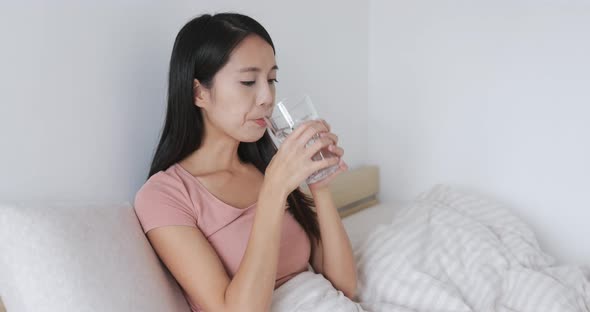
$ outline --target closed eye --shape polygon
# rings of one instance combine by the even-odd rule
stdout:
[[[254,85],[256,81],[241,81],[242,84],[246,86],[250,86]],[[278,82],[278,80],[276,79],[271,79],[267,81],[271,84],[274,84]]]

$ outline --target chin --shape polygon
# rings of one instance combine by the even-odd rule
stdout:
[[[264,131],[259,134],[255,135],[245,135],[240,138],[240,141],[243,142],[249,142],[247,143],[255,142],[259,140],[264,136],[265,132],[266,131]]]
[[[247,142],[250,143],[255,142],[259,140],[264,136],[262,135],[261,135],[257,137],[248,137],[244,138],[241,140],[239,141],[243,142]]]

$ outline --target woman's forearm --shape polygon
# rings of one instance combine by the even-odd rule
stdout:
[[[316,207],[321,236],[322,245],[323,273],[326,278],[338,289],[342,291],[347,297],[354,298],[356,294],[356,286],[357,282],[356,271],[356,265],[350,241],[342,223],[340,216],[334,204],[330,190],[326,188],[316,190],[312,190],[312,193]]]
[[[228,311],[265,311],[269,310],[275,285],[279,254],[281,231],[285,210],[286,195],[279,194],[274,190],[263,187],[260,192],[253,224],[246,250],[238,270],[226,290],[226,306]]]

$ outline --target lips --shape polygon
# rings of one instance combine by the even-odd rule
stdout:
[[[266,120],[265,122],[264,118],[261,118],[253,120],[260,126],[262,127],[266,127],[267,125]]]

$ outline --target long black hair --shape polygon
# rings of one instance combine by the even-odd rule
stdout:
[[[194,104],[194,95],[193,82],[195,78],[204,86],[210,89],[215,75],[227,62],[231,53],[238,44],[249,35],[257,35],[269,43],[275,52],[274,44],[265,28],[251,17],[236,13],[220,13],[214,15],[204,14],[189,21],[179,32],[175,40],[170,60],[166,118],[159,143],[155,152],[148,178],[182,160],[200,147],[203,139],[204,125],[201,109]],[[313,200],[307,196],[298,188],[287,197],[288,210],[303,228],[311,240],[320,241],[320,233],[316,213],[312,210]],[[253,164],[263,175],[277,148],[266,131],[262,138],[255,142],[239,142],[238,155],[241,161]]]

